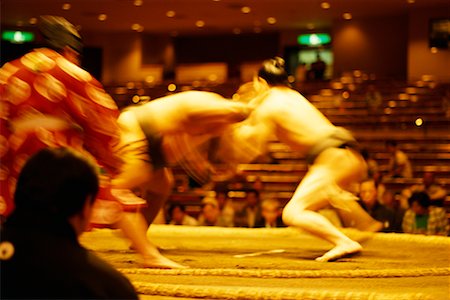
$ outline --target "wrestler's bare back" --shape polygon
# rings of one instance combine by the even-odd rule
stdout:
[[[119,117],[118,122],[121,133],[121,139],[119,147],[132,144],[137,141],[145,140],[146,138],[141,126],[134,111],[139,110],[140,115],[148,116],[147,120],[151,126],[153,131],[167,137],[178,134],[187,134],[193,137],[195,136],[201,139],[207,139],[208,137],[220,134],[229,125],[243,120],[248,117],[250,110],[247,104],[230,101],[215,93],[200,91],[187,91],[156,99],[142,105],[132,107],[123,111]],[[169,161],[172,161],[169,153],[166,153]]]
[[[310,148],[334,131],[335,126],[303,96],[298,92],[286,87],[272,87],[257,108],[244,123],[246,124],[237,128],[236,136],[238,141],[239,139],[248,141],[253,145],[262,149],[275,136],[280,141],[288,145],[292,150],[297,151],[308,152]]]

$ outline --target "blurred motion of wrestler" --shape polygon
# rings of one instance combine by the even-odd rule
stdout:
[[[230,162],[247,162],[264,153],[269,142],[275,137],[293,150],[305,153],[310,168],[283,211],[283,221],[288,225],[300,228],[332,243],[335,247],[315,260],[320,261],[333,260],[348,254],[359,252],[362,248],[360,244],[346,236],[317,211],[329,205],[335,207],[346,225],[369,231],[378,231],[382,225],[371,218],[358,204],[355,196],[346,190],[352,183],[361,179],[367,170],[363,159],[356,149],[356,141],[347,130],[335,126],[302,95],[290,87],[282,58],[277,57],[265,61],[253,83],[244,84],[237,93],[241,95],[241,100],[248,101],[256,108],[246,121],[235,125],[233,129],[226,134],[218,148],[218,157],[228,158]],[[233,157],[228,153],[234,153]]]
[[[142,211],[149,225],[151,224],[170,194],[173,183],[172,173],[170,167],[178,163],[194,178],[201,182],[206,182],[210,180],[213,170],[207,158],[207,153],[201,151],[203,145],[208,144],[211,139],[223,133],[229,125],[244,120],[251,110],[247,104],[230,101],[215,93],[199,91],[186,91],[160,98],[141,105],[129,107],[123,111],[118,119],[121,135],[121,140],[117,151],[124,161],[121,172],[112,182],[115,187],[126,189],[140,189],[146,196],[148,204]]]
[[[118,200],[131,199],[123,190],[115,196],[110,187],[110,177],[116,175],[122,163],[121,158],[113,152],[113,146],[119,142],[119,129],[116,122],[119,112],[115,103],[104,90],[101,84],[87,72],[79,67],[78,59],[83,47],[80,35],[72,24],[62,17],[50,16],[42,16],[38,25],[48,47],[34,50],[18,59],[7,63],[0,69],[1,109],[1,149],[0,153],[2,162],[0,184],[2,215],[8,216],[13,209],[12,195],[14,193],[17,177],[24,163],[32,154],[45,147],[71,147],[86,156],[92,156],[101,167],[102,173],[100,177],[100,192],[94,208],[92,220],[94,224],[119,227],[131,241],[144,259],[144,265],[151,267],[179,267],[179,265],[162,256],[155,247],[146,238],[146,227],[139,228],[130,214],[124,213],[122,205]]]

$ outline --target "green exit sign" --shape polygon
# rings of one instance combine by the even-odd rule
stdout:
[[[19,44],[21,43],[34,41],[35,36],[34,33],[30,32],[22,31],[3,31],[2,34],[2,39],[10,42]]]
[[[331,37],[329,34],[325,33],[315,33],[311,34],[303,34],[298,36],[297,40],[300,45],[311,46],[318,46],[330,43],[331,41]]]

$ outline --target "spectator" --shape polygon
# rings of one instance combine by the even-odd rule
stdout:
[[[198,225],[198,223],[196,219],[188,215],[186,212],[185,206],[181,204],[176,204],[171,205],[168,211],[170,219],[170,223],[168,224],[175,225],[185,225],[194,226]]]
[[[373,112],[376,113],[381,105],[383,100],[381,94],[376,88],[374,84],[369,84],[367,90],[365,97],[366,102],[367,106],[369,112]]]
[[[220,213],[219,205],[216,199],[211,197],[205,197],[202,201],[202,211],[198,219],[198,225],[203,226],[219,226],[226,227],[227,225],[226,223],[221,216]]]
[[[226,190],[222,191],[216,191],[215,195],[215,199],[217,200],[220,212],[220,218],[223,222],[223,226],[228,227],[233,227],[234,225],[234,217],[235,211],[233,206],[232,201],[228,196],[228,192]]]
[[[400,202],[398,197],[399,196],[388,190],[385,190],[380,199],[380,203],[389,208],[395,211],[397,211],[401,210]]]
[[[281,215],[282,211],[279,201],[275,199],[267,199],[261,202],[261,216],[255,223],[254,227],[259,228],[263,227],[267,228],[282,227],[286,227],[282,221]]]
[[[264,183],[261,178],[262,177],[257,176],[255,179],[255,181],[253,183],[252,188],[256,190],[260,193],[262,193],[264,190]]]
[[[401,232],[402,213],[397,213],[392,209],[382,204],[378,200],[378,194],[376,185],[374,180],[367,180],[362,182],[360,186],[360,193],[361,205],[374,219],[383,223],[385,232]]]
[[[368,174],[367,173],[367,178],[373,178],[374,175],[379,172],[379,169],[377,161],[374,159],[367,149],[362,149],[361,152],[361,154],[366,162],[367,166],[367,170]]]
[[[416,234],[437,235],[447,235],[449,230],[448,218],[444,209],[440,207],[431,206],[430,199],[426,192],[414,192],[409,199],[410,207],[406,212],[402,224],[403,232]]]
[[[1,284],[2,298],[41,299],[138,299],[136,292],[127,278],[79,244],[78,237],[87,228],[99,186],[96,167],[74,151],[64,148],[45,148],[34,155],[28,160],[19,175],[15,193],[16,207],[4,225],[1,236],[2,255],[1,260]]]
[[[382,198],[386,191],[386,187],[383,183],[383,175],[381,171],[377,171],[377,172],[373,174],[371,179],[373,179],[375,183],[378,195],[377,199],[382,203]]]
[[[240,210],[235,213],[235,217],[234,222],[236,227],[246,227],[253,228],[255,225],[255,221],[259,218],[261,213],[260,204],[260,193],[256,190],[253,189],[246,192],[245,203],[244,207]]]
[[[388,175],[393,178],[413,178],[412,167],[407,155],[402,151],[398,147],[396,141],[392,140],[388,140],[386,143],[386,148],[388,152],[391,155],[388,166]]]
[[[409,199],[410,196],[415,192],[426,192],[430,199],[430,205],[435,206],[443,207],[445,199],[447,195],[447,191],[446,191],[445,187],[438,183],[435,178],[434,173],[430,172],[424,172],[421,184],[414,185],[402,191],[402,194]]]
[[[318,80],[323,80],[324,78],[326,68],[326,64],[322,59],[319,53],[317,53],[316,56],[316,61],[311,64],[311,70],[313,78],[311,79]]]

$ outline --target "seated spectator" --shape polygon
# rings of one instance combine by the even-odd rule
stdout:
[[[170,220],[169,224],[174,225],[183,225],[196,226],[197,224],[197,220],[186,213],[186,210],[184,205],[177,203],[170,205],[168,212]]]
[[[384,232],[401,232],[402,214],[397,212],[390,208],[381,204],[378,200],[378,194],[376,186],[374,180],[367,180],[362,182],[360,186],[360,192],[361,206],[375,219],[380,222],[384,223]]]
[[[430,205],[430,198],[426,192],[414,192],[409,199],[410,205],[410,209],[407,210],[403,219],[402,228],[405,233],[433,235],[441,235],[445,236],[448,235],[449,229],[448,219],[445,211],[443,208]]]
[[[282,221],[281,214],[282,212],[279,201],[275,199],[265,199],[261,204],[261,216],[255,223],[254,227],[259,228],[265,227],[266,228],[282,227],[286,227]]]
[[[253,189],[246,192],[245,203],[241,210],[235,212],[234,223],[236,227],[246,227],[253,228],[255,225],[255,221],[259,218],[261,213],[260,202],[260,196],[258,191]]]
[[[376,88],[374,84],[369,84],[367,88],[367,91],[365,95],[366,104],[369,111],[370,112],[376,113],[380,107],[383,101],[381,94]]]
[[[253,183],[252,188],[256,190],[260,193],[262,193],[264,190],[264,184],[262,180],[258,175],[255,179],[255,181]]]
[[[373,176],[379,172],[379,169],[377,161],[374,159],[373,158],[367,149],[362,149],[361,152],[361,154],[366,162],[367,166],[367,178],[373,178]]]
[[[226,227],[227,225],[226,223],[221,216],[220,213],[219,205],[216,199],[211,197],[205,197],[202,201],[202,209],[201,213],[198,218],[198,225],[203,226],[219,226]]]
[[[398,211],[402,209],[400,206],[400,202],[397,195],[392,192],[388,190],[385,190],[380,199],[380,203],[389,208],[395,211]]]
[[[233,227],[234,225],[234,217],[235,211],[233,206],[232,201],[228,196],[228,192],[226,190],[222,191],[216,191],[215,195],[215,199],[217,200],[220,212],[220,218],[223,222],[223,226],[228,227]]]
[[[396,141],[388,140],[386,143],[386,150],[390,153],[391,157],[389,161],[388,170],[388,176],[395,178],[413,178],[412,168],[411,164],[407,155],[402,151],[398,147]]]
[[[127,278],[79,244],[78,237],[87,227],[99,186],[96,167],[78,154],[65,148],[48,148],[39,151],[27,161],[19,176],[14,198],[16,207],[2,228],[1,237],[1,287],[2,299],[18,298],[24,299],[138,299],[136,292]]]
[[[415,192],[426,192],[430,199],[430,205],[435,206],[443,207],[445,199],[447,195],[447,191],[446,191],[445,187],[438,183],[435,178],[434,173],[430,172],[424,172],[421,184],[414,185],[402,191],[402,195],[408,198]]]
[[[383,176],[381,171],[378,171],[373,174],[371,179],[373,179],[374,180],[377,191],[378,196],[377,197],[378,201],[380,201],[380,203],[384,203],[382,202],[382,198],[386,191],[386,187],[383,183]]]

